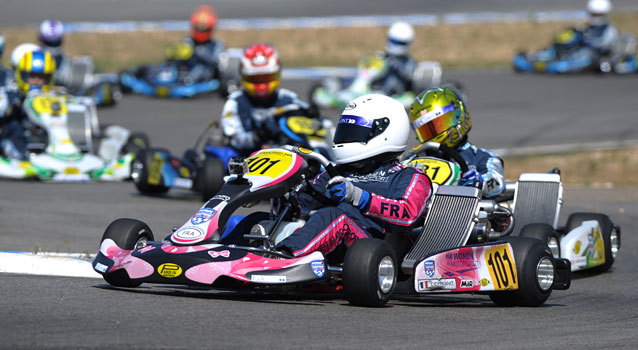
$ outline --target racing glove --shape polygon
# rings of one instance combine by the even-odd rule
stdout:
[[[332,200],[338,202],[344,202],[349,203],[360,209],[365,208],[370,200],[370,193],[356,186],[348,179],[341,176],[336,176],[329,181],[327,186],[329,197]]]
[[[481,175],[476,169],[475,167],[470,167],[468,170],[463,173],[458,183],[462,186],[475,186],[475,184],[478,188],[482,188],[483,184],[483,179]]]

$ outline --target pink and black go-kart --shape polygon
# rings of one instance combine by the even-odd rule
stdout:
[[[495,202],[480,199],[480,190],[471,187],[437,186],[423,224],[411,234],[387,234],[383,237],[357,240],[344,252],[334,252],[325,256],[319,252],[296,258],[274,249],[275,245],[305,223],[304,216],[299,210],[297,196],[307,185],[306,180],[312,178],[324,167],[332,177],[337,172],[323,156],[303,148],[289,147],[258,151],[246,159],[236,158],[229,163],[230,175],[221,190],[180,227],[162,241],[155,241],[149,227],[143,222],[132,219],[117,219],[106,229],[93,267],[112,285],[120,287],[136,287],[143,283],[151,283],[233,288],[275,287],[285,285],[329,285],[334,290],[342,290],[350,304],[364,306],[383,306],[393,294],[398,281],[410,281],[413,293],[470,293],[486,294],[498,305],[538,306],[544,303],[554,289],[568,289],[570,284],[570,262],[565,259],[555,258],[545,242],[529,237],[509,237],[514,221],[510,212]],[[270,213],[256,212],[246,216],[231,215],[236,209],[259,201],[271,201]],[[489,221],[501,222],[500,231],[493,228]]]

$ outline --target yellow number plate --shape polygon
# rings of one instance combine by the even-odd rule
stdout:
[[[152,185],[159,185],[161,178],[161,171],[163,164],[164,160],[163,159],[160,155],[156,154],[154,154],[154,156],[153,160],[149,166],[148,177],[148,183]]]
[[[313,127],[314,120],[310,118],[302,116],[292,116],[287,119],[287,125],[290,130],[296,134],[303,135],[315,135],[325,137],[326,133],[326,130],[322,128],[317,129],[316,127]]]
[[[61,98],[57,96],[38,96],[33,99],[32,104],[34,110],[39,114],[59,115],[67,113],[67,106],[65,101]]]
[[[444,185],[449,180],[453,173],[450,164],[446,161],[441,160],[432,158],[418,158],[411,161],[408,165],[413,166],[420,169],[430,178],[432,182],[440,185]]]
[[[255,155],[246,159],[249,167],[249,171],[245,176],[266,176],[274,179],[287,170],[291,165],[293,158],[291,153],[274,150],[265,150],[267,151],[262,151]]]
[[[485,258],[487,265],[495,290],[513,290],[518,289],[518,279],[516,267],[513,255],[512,255],[509,244],[503,244],[486,250],[485,254]]]

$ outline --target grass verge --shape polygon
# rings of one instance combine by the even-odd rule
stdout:
[[[412,55],[419,60],[435,60],[441,62],[446,68],[455,67],[482,68],[507,66],[516,51],[537,49],[550,42],[553,35],[562,28],[578,24],[574,22],[554,23],[531,23],[499,23],[427,26],[416,27]],[[354,28],[283,29],[271,30],[220,30],[215,34],[230,47],[241,47],[256,42],[267,42],[277,46],[285,66],[327,66],[354,65],[362,55],[383,49],[386,33],[386,27]],[[74,55],[92,55],[99,69],[105,71],[117,71],[137,64],[161,61],[166,47],[186,34],[177,32],[136,32],[132,33],[98,33],[68,34],[65,38],[65,50]],[[19,43],[36,41],[36,30],[21,28],[0,28],[5,35],[6,45],[5,51],[9,52]],[[622,32],[632,32],[638,35],[638,13],[623,13],[613,15],[613,20]]]
[[[521,172],[546,172],[558,167],[561,171],[561,178],[564,183],[594,186],[634,186],[638,185],[638,161],[638,148],[629,148],[627,149],[598,151],[582,152],[540,156],[508,157],[504,158],[506,180],[511,181],[516,180]]]

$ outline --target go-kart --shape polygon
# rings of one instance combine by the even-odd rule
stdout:
[[[76,96],[83,96],[91,98],[94,104],[99,107],[106,106],[114,106],[121,98],[121,92],[119,86],[118,78],[116,74],[100,73],[95,73],[95,68],[93,60],[90,56],[75,56],[64,59],[56,72],[56,83],[64,87],[69,94]]]
[[[592,49],[586,46],[583,40],[583,32],[575,28],[570,28],[558,34],[550,46],[539,51],[530,53],[520,52],[515,55],[512,62],[514,70],[518,72],[530,72],[555,74],[566,73],[592,72],[626,74],[638,72],[638,67],[636,57],[636,39],[631,33],[622,33],[614,44],[610,53],[602,56],[598,54]]]
[[[234,158],[229,164],[230,174],[221,190],[184,223],[161,241],[155,241],[151,229],[142,221],[126,218],[117,219],[109,225],[104,233],[93,267],[111,285],[121,287],[136,287],[143,283],[177,284],[218,288],[253,288],[314,285],[342,286],[346,298],[352,305],[369,306],[383,306],[393,294],[398,280],[411,281],[413,293],[472,293],[487,294],[498,305],[514,305],[537,306],[543,304],[554,289],[567,289],[570,284],[570,269],[568,260],[553,257],[547,245],[539,240],[525,237],[507,237],[513,226],[512,219],[499,231],[490,225],[490,219],[495,216],[511,218],[509,211],[493,202],[480,200],[480,190],[468,187],[436,186],[422,226],[409,235],[388,233],[382,237],[356,240],[345,252],[337,250],[325,256],[317,251],[302,257],[294,257],[273,247],[303,225],[306,218],[300,208],[297,197],[308,185],[308,181],[325,168],[330,177],[338,175],[327,159],[319,154],[303,148],[287,147],[280,149],[261,150],[246,158]],[[244,217],[230,215],[239,208],[260,201],[270,202],[270,213],[256,212]]]
[[[216,67],[210,67],[202,63],[193,63],[194,57],[194,49],[191,43],[181,42],[169,46],[166,51],[166,62],[131,68],[121,73],[119,79],[122,92],[127,93],[131,92],[148,96],[174,98],[190,98],[198,95],[215,91],[220,88],[219,74]],[[224,95],[228,91],[225,83]]]
[[[593,272],[606,272],[613,264],[621,246],[621,229],[605,214],[584,212],[571,214],[564,226],[558,226],[558,220],[561,206],[563,202],[562,195],[563,190],[559,170],[556,169],[549,173],[525,173],[520,175],[517,182],[507,182],[505,191],[495,200],[500,204],[511,208],[517,223],[511,235],[535,238],[547,243],[555,258],[565,258],[570,260],[572,271],[587,270]],[[458,183],[459,174],[467,170],[467,164],[454,149],[435,143],[424,143],[406,154],[404,164],[419,168],[431,178],[432,182],[442,185],[454,185]],[[424,152],[433,156],[415,156]],[[454,159],[449,161],[444,159]]]
[[[160,148],[141,150],[132,164],[132,179],[139,192],[146,194],[162,194],[173,188],[189,189],[201,193],[202,200],[206,201],[212,197],[223,185],[228,162],[231,158],[238,155],[237,151],[230,146],[217,121],[212,121],[198,138],[193,148],[188,149],[181,158],[171,154],[168,150]],[[280,139],[263,146],[270,147],[285,144],[293,144],[319,151],[325,156],[330,157],[331,152],[326,140],[330,138],[332,123],[328,120],[314,118],[310,116],[308,111],[295,104],[290,104],[279,107],[274,107],[264,111],[264,119],[272,118],[276,121],[280,132],[277,136]],[[261,140],[273,140],[273,136],[265,130],[259,130]]]
[[[0,177],[17,179],[32,178],[43,180],[62,181],[113,180],[127,180],[130,176],[130,165],[135,153],[140,149],[148,145],[148,139],[143,133],[133,133],[121,127],[113,125],[101,130],[96,124],[95,106],[88,108],[86,99],[81,102],[71,95],[33,91],[24,100],[23,107],[29,120],[30,142],[27,146],[30,155],[27,160],[22,160],[0,157]],[[100,137],[99,147],[95,147],[94,140]],[[100,135],[94,133],[96,128]]]
[[[384,58],[379,54],[363,56],[358,63],[355,77],[350,79],[331,77],[312,87],[309,94],[309,99],[310,103],[323,108],[344,108],[348,102],[360,96],[374,92],[373,81],[378,78],[384,75],[389,68]],[[441,80],[442,70],[439,62],[429,61],[425,61],[417,63],[412,79],[411,90],[400,94],[396,94],[391,97],[401,102],[407,107],[414,101],[415,94],[427,88],[440,85]]]

